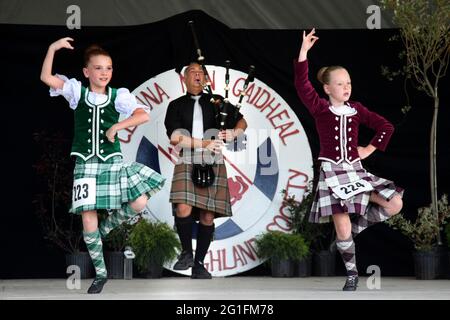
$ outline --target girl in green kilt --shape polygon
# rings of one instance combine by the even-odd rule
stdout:
[[[102,239],[112,230],[144,209],[149,198],[162,188],[165,180],[160,174],[139,163],[124,163],[117,134],[119,130],[136,126],[149,121],[149,108],[136,102],[136,98],[125,88],[114,89],[108,86],[112,76],[112,60],[108,52],[97,46],[91,46],[85,51],[83,74],[89,81],[89,86],[85,87],[75,79],[52,73],[52,66],[55,52],[62,48],[73,50],[71,38],[63,38],[50,45],[42,67],[41,80],[50,87],[50,96],[61,95],[68,101],[70,108],[74,110],[74,136],[71,154],[76,157],[71,213],[82,215],[84,240],[96,270],[96,276],[87,293],[100,293],[107,280],[107,274],[103,257]],[[108,210],[109,216],[99,224],[97,210]],[[120,114],[125,115],[124,120],[119,121]]]

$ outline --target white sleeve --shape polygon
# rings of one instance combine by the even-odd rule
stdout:
[[[115,105],[116,111],[126,116],[126,118],[130,117],[135,110],[139,108],[142,108],[145,112],[149,113],[150,112],[150,108],[144,105],[140,104],[138,104],[134,95],[130,93],[128,89],[124,88],[118,88],[117,93],[115,101]]]
[[[63,89],[59,89],[50,88],[50,96],[55,97],[53,96],[58,96],[62,95],[69,103],[71,109],[75,110],[77,106],[80,99],[81,93],[81,82],[76,80],[75,78],[68,79],[66,76],[57,74],[55,76],[64,81]]]

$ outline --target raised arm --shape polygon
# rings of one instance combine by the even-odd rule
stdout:
[[[306,60],[308,51],[312,48],[315,43],[319,38],[316,36],[314,36],[315,32],[315,28],[314,27],[308,35],[307,36],[304,30],[303,33],[303,40],[298,59],[298,62],[302,62]]]
[[[45,84],[52,88],[57,89],[62,89],[64,85],[64,81],[60,79],[52,74],[52,68],[54,56],[55,52],[61,48],[74,49],[69,41],[73,41],[72,38],[67,37],[58,40],[50,45],[43,63],[40,78]]]
[[[318,37],[314,36],[315,30],[314,28],[307,36],[303,31],[303,40],[298,59],[299,60],[294,62],[295,76],[295,87],[298,95],[300,99],[310,112],[313,116],[323,108],[323,107],[328,105],[327,101],[319,96],[309,80],[308,75],[308,67],[307,54],[314,44],[318,39]]]

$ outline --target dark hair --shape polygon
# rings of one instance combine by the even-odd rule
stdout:
[[[105,50],[98,45],[94,44],[92,45],[91,45],[85,50],[84,55],[84,65],[86,68],[88,64],[91,57],[94,56],[101,55],[106,56],[111,58],[110,54]]]
[[[330,80],[330,74],[331,72],[339,69],[344,69],[345,71],[345,68],[341,66],[336,65],[334,66],[323,67],[318,71],[317,76],[317,78],[320,83],[325,84],[329,84]]]
[[[195,65],[199,65],[201,67],[200,63],[198,62],[192,61],[194,62],[191,62],[186,66],[184,70],[184,74],[183,74],[186,78],[188,70],[192,67],[191,66],[195,64]]]

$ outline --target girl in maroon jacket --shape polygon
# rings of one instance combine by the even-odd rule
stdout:
[[[356,291],[358,280],[358,274],[356,266],[354,237],[369,226],[382,221],[400,212],[402,205],[402,198],[403,190],[396,187],[392,181],[377,177],[366,171],[361,164],[361,160],[366,158],[377,149],[384,151],[394,130],[392,124],[378,114],[370,111],[359,102],[349,100],[351,92],[351,82],[350,77],[346,69],[340,66],[324,67],[318,71],[318,80],[323,84],[323,88],[329,99],[320,98],[308,79],[308,68],[307,53],[318,39],[314,29],[307,35],[303,31],[303,40],[298,60],[295,64],[295,84],[297,92],[301,100],[315,119],[320,141],[320,149],[319,160],[322,160],[321,164],[319,181],[310,215],[310,222],[321,223],[333,220],[337,237],[336,243],[347,270],[347,278],[343,291]],[[358,145],[358,130],[360,123],[376,131],[369,145],[363,147]]]

